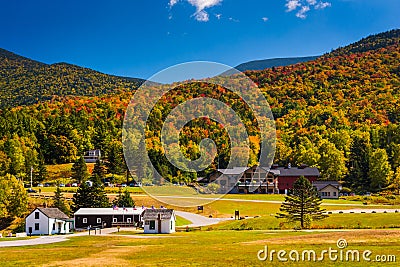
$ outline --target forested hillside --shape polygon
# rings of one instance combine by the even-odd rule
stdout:
[[[310,62],[246,73],[262,90],[271,106],[276,122],[278,140],[275,163],[295,165],[303,163],[320,168],[322,179],[344,180],[346,186],[357,192],[388,190],[398,189],[400,185],[400,62],[399,29],[366,38],[359,42],[334,51]],[[50,101],[38,103],[33,105],[3,109],[0,116],[0,133],[3,138],[0,142],[0,169],[2,174],[9,173],[25,177],[33,165],[37,171],[45,163],[59,163],[72,162],[87,149],[100,148],[109,161],[123,163],[121,136],[124,113],[132,93],[119,93],[112,88],[118,83],[123,90],[133,85],[120,78],[115,80],[88,70],[88,78],[83,74],[86,69],[70,68],[66,75],[72,78],[62,80],[69,85],[75,85],[76,90],[84,95],[92,93],[99,96],[79,96],[57,97]],[[151,159],[163,177],[172,181],[191,181],[196,177],[189,173],[183,173],[171,166],[164,156],[159,135],[161,124],[172,108],[183,101],[200,96],[209,96],[228,104],[240,115],[250,134],[251,154],[249,165],[254,164],[259,148],[259,138],[253,115],[243,102],[223,88],[193,82],[188,88],[177,88],[164,97],[152,111],[146,143]],[[216,141],[221,167],[225,166],[230,154],[224,127],[213,120],[201,118],[186,125],[181,134],[181,151],[194,160],[199,154],[199,141],[207,136]],[[2,69],[1,91],[6,78],[9,90],[25,88],[24,83],[39,83],[42,72],[29,71],[27,76],[22,75],[28,68],[53,70],[52,76],[58,76],[66,65],[44,66],[36,62],[24,63],[23,59],[16,58],[20,66],[12,70]],[[216,158],[214,164],[200,175],[206,175],[218,166]],[[21,73],[18,79],[3,76],[7,73]],[[109,173],[123,172],[123,168],[114,168],[110,166]],[[110,87],[101,86],[93,81],[101,79],[105,85],[109,81]],[[61,88],[54,78],[53,88]],[[43,179],[38,172],[34,177],[38,180]],[[58,90],[51,90],[52,94]]]
[[[0,48],[0,108],[21,105],[33,104],[45,100],[49,100],[56,96],[66,96],[70,95],[87,96],[91,96],[109,94],[116,94],[135,89],[142,81],[139,79],[125,78],[108,75],[88,69],[65,63],[61,63],[49,65],[28,59]]]

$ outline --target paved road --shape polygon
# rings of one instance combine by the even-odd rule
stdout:
[[[182,217],[187,220],[193,222],[187,226],[192,227],[206,226],[216,224],[222,221],[230,220],[234,220],[230,218],[210,218],[200,215],[188,212],[180,211],[175,211],[178,216]]]
[[[43,237],[28,239],[11,241],[13,240],[5,241],[0,241],[0,247],[10,247],[21,246],[38,245],[55,243],[60,242],[67,240],[67,236],[41,236]]]

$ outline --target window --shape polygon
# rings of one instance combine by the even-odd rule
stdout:
[[[54,224],[53,222],[53,229],[52,230],[54,231],[56,226],[55,222]]]
[[[117,223],[117,218],[113,218],[113,223]]]
[[[131,218],[127,218],[127,223],[131,223]]]
[[[87,218],[83,218],[82,221],[82,223],[86,224],[87,222]]]
[[[338,194],[335,192],[333,192],[333,196],[336,196]]]
[[[99,224],[100,223],[101,225],[101,220],[102,222],[101,218],[97,218],[97,223]]]
[[[330,196],[330,192],[327,192],[327,196]]]
[[[35,212],[35,219],[39,219],[39,212]]]
[[[39,229],[39,223],[35,223],[35,231],[38,231]]]
[[[173,227],[173,222],[171,220],[170,224],[170,228],[172,231]]]
[[[149,222],[149,229],[151,230],[155,230],[155,221],[153,220]]]

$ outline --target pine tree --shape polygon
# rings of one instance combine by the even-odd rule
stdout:
[[[312,185],[309,180],[302,176],[296,180],[290,193],[286,197],[285,195],[285,200],[282,204],[280,208],[280,212],[277,213],[276,218],[284,218],[291,222],[300,222],[301,228],[303,228],[313,220],[320,220],[329,216],[322,213],[326,210],[320,209],[321,200],[316,190]]]
[[[106,168],[103,163],[99,160],[96,160],[96,162],[93,169],[91,178],[94,183],[98,185],[101,185],[104,180],[106,176]]]
[[[83,157],[84,156],[82,156],[78,158],[73,165],[71,170],[72,174],[72,178],[74,179],[80,183],[84,182],[88,176],[88,173],[86,163]]]
[[[57,186],[54,197],[53,198],[53,205],[67,215],[69,215],[69,209],[65,203],[64,198],[62,195],[62,193],[60,187]]]
[[[122,194],[122,190],[120,187],[119,192],[119,193],[117,197],[113,202],[113,204],[119,207],[134,207],[135,205],[135,201],[131,198],[130,193],[128,190],[125,190]]]
[[[73,198],[73,210],[76,211],[81,208],[105,208],[111,206],[108,198],[104,190],[104,186],[94,183],[93,186],[90,186],[86,183],[82,183],[79,187]]]
[[[44,157],[42,153],[40,153],[38,157],[38,163],[37,170],[35,170],[34,177],[36,182],[41,182],[47,178],[47,169],[45,165],[45,162]]]

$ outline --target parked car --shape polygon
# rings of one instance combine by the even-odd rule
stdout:
[[[59,187],[65,187],[65,184],[61,183],[60,185],[59,183]]]
[[[43,185],[44,184],[40,183],[36,186],[39,187],[43,187]]]
[[[51,186],[50,183],[46,183],[45,182],[44,187],[50,187]]]
[[[28,190],[27,188],[27,193],[37,193],[37,191],[31,188],[29,188]]]
[[[71,187],[71,185],[72,184],[68,183],[64,186],[67,187]]]
[[[74,187],[78,187],[78,184],[76,183],[72,183],[71,186]]]
[[[124,184],[121,184],[121,187],[127,187],[126,183],[122,183]]]

